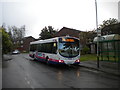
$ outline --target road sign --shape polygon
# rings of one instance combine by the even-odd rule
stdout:
[[[101,37],[101,30],[98,29],[97,33],[99,37],[100,35]]]

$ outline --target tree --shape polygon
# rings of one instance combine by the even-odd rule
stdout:
[[[5,28],[1,27],[0,26],[0,31],[2,31],[2,54],[5,54],[11,51],[13,46],[12,42],[9,35],[5,30]]]
[[[51,26],[48,26],[48,29],[46,26],[40,31],[42,32],[38,35],[41,36],[39,38],[44,40],[45,39],[53,38],[55,34],[57,31],[58,30],[53,30],[55,29]]]
[[[110,20],[105,20],[104,19],[103,24],[101,24],[99,28],[101,29],[105,27],[113,24],[117,24],[118,22],[118,20],[113,18],[108,19]]]
[[[99,28],[101,31],[102,36],[103,35],[116,34],[120,34],[119,28],[120,30],[120,24],[117,19],[111,18],[109,20],[105,20],[104,19],[103,24],[101,24]]]
[[[96,37],[97,36],[95,31],[93,30],[94,31],[81,32],[80,32],[79,36],[80,34],[80,41],[82,50],[81,48],[81,54],[86,54],[90,52],[90,46],[91,42],[93,42],[94,37]]]
[[[15,26],[9,26],[8,29],[8,34],[9,34],[11,38],[13,43],[14,43],[14,47],[15,49],[19,47],[20,47],[21,43],[21,41],[25,35],[25,25],[24,25],[19,28]]]
[[[111,25],[105,27],[101,29],[101,34],[104,35],[115,34],[119,34],[120,36],[120,23],[115,24]]]
[[[79,36],[80,34],[80,41],[83,46],[84,46],[88,44],[93,41],[94,37],[96,37],[97,36],[95,32],[96,31],[89,31],[85,32],[80,32]]]
[[[25,35],[25,25],[24,25],[19,28],[15,26],[8,27],[8,31],[12,38],[16,40],[16,39],[19,40],[17,39],[22,39]]]

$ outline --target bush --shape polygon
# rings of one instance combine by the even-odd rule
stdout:
[[[82,50],[81,54],[88,54],[90,50],[91,49],[87,46],[84,46]]]

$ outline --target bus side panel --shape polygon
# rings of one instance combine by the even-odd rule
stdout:
[[[36,52],[30,52],[29,56],[37,60],[42,62],[46,62],[46,60],[47,62],[46,57],[48,57],[48,62],[46,63],[55,64],[78,64],[81,62],[76,62],[76,60],[77,60],[81,57],[79,56],[78,56],[74,58],[67,58],[63,57],[58,54],[51,54],[38,52],[34,53]],[[33,56],[34,54],[34,58]]]
[[[35,59],[39,61],[46,62],[46,57],[44,57],[44,54],[39,52],[36,52],[35,55]]]
[[[46,62],[46,58],[45,57],[41,57],[37,55],[35,56],[36,60],[44,62]]]
[[[35,56],[36,60],[49,63],[50,64],[65,64],[63,61],[62,63],[60,59],[59,61],[57,54],[51,54],[38,52]],[[45,58],[48,57],[48,59]]]
[[[44,55],[49,57],[49,61],[48,62],[52,64],[80,64],[80,55],[76,57],[72,58],[67,58],[63,57],[59,54],[46,54]]]
[[[56,54],[44,54],[49,57],[48,62],[48,63],[53,64],[66,64],[63,62],[59,62],[61,61],[58,55]]]

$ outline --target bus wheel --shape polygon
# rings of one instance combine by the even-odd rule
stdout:
[[[46,63],[49,64],[48,60],[49,58],[47,55],[46,59]]]
[[[36,59],[34,53],[33,55],[33,59],[35,62]]]

